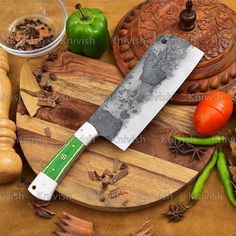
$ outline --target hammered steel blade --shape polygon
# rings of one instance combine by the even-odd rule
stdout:
[[[49,201],[52,197],[59,183],[63,178],[69,169],[92,141],[94,139],[99,136],[105,137],[121,149],[126,150],[127,148],[169,100],[193,70],[203,56],[203,52],[184,41],[174,36],[164,35],[157,39],[151,46],[136,66],[127,76],[121,84],[106,100],[90,119],[89,122],[85,122],[71,138],[67,141],[38,175],[31,184],[28,189],[32,195],[44,201]]]
[[[177,37],[169,35],[162,35],[151,45],[140,61],[117,88],[98,109],[88,122],[95,127],[99,134],[109,140],[121,149],[126,150],[130,145],[165,105],[170,99],[190,74],[199,62],[204,54],[203,52],[186,41],[182,40]]]

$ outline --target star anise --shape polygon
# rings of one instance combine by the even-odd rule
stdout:
[[[177,222],[183,219],[184,215],[184,214],[187,210],[187,209],[183,204],[179,203],[175,204],[177,205],[170,205],[168,211],[162,215],[168,216],[167,217],[169,218],[169,222]]]
[[[181,154],[184,154],[185,151],[184,146],[185,148],[185,143],[182,142],[177,140],[172,139],[171,141],[171,145],[170,143],[169,148],[171,151],[172,152],[177,156]]]
[[[200,160],[202,156],[206,151],[209,148],[203,147],[199,147],[189,144],[187,144],[188,146],[187,150],[184,151],[184,155],[185,154],[191,153],[192,155],[192,156],[191,160],[193,161],[195,159]]]

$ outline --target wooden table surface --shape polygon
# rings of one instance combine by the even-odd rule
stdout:
[[[52,202],[49,208],[56,212],[58,217],[61,216],[63,211],[71,213],[81,218],[94,222],[96,230],[100,235],[107,236],[123,236],[127,235],[138,226],[150,219],[156,236],[182,236],[180,235],[196,236],[200,235],[207,236],[236,236],[235,228],[236,208],[232,207],[226,198],[221,184],[217,172],[214,170],[206,185],[202,199],[187,213],[185,219],[179,223],[170,223],[160,214],[167,210],[169,204],[173,204],[180,200],[187,199],[192,186],[176,196],[172,199],[154,207],[137,212],[123,213],[106,213],[88,209],[74,204],[64,199],[57,200]],[[34,215],[33,210],[27,205],[31,198],[24,187],[19,186],[19,181],[8,185],[4,185],[0,186],[0,236],[43,236],[52,235],[52,232],[57,228],[55,225],[56,217],[50,220],[41,219]],[[90,7],[96,7],[102,9],[107,17],[109,22],[109,28],[112,33],[123,15],[131,8],[140,2],[136,0],[80,0],[82,5]],[[19,73],[24,60],[13,56],[9,56],[10,66],[10,76],[13,88],[13,94],[11,112],[11,118],[15,120],[16,106],[18,100],[19,86]],[[23,175],[29,182],[35,175],[24,160],[24,168]],[[112,54],[111,49],[102,56],[101,60],[114,64],[114,60]],[[73,7],[77,1],[65,1],[69,13],[73,12]],[[236,0],[223,0],[221,1],[236,10]],[[17,150],[23,159],[24,158],[17,144]],[[37,64],[40,59],[33,59],[33,63]]]

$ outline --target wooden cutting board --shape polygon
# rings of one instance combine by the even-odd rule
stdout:
[[[185,132],[194,135],[191,118],[196,107],[188,106],[167,105],[126,152],[121,151],[104,139],[100,138],[90,146],[72,168],[58,188],[58,192],[75,202],[93,208],[109,211],[123,211],[134,210],[147,207],[171,196],[185,187],[196,177],[210,159],[213,149],[209,148],[200,160],[191,160],[191,156],[176,156],[168,149],[168,143],[172,135]],[[116,87],[123,78],[120,72],[115,66],[73,54],[67,51],[61,51],[56,61],[52,62],[47,61],[43,63],[49,71],[55,74],[58,79],[51,82],[54,89],[62,95],[61,103],[54,108],[40,108],[34,117],[30,117],[23,103],[19,101],[17,116],[17,128],[21,146],[27,160],[34,171],[38,173],[71,135],[84,123],[104,100]],[[113,199],[108,199],[104,202],[100,202],[101,183],[89,179],[88,172],[95,170],[101,174],[106,169],[112,170],[114,158],[119,158],[120,161],[129,164],[129,175],[118,182],[113,186],[109,186],[107,193],[117,187],[128,193]],[[45,132],[45,128],[49,128],[51,133],[50,138]],[[123,206],[124,202],[128,202],[127,206]]]

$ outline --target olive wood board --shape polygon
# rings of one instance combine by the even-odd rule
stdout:
[[[194,135],[192,124],[192,117],[195,106],[181,106],[168,104],[148,126],[127,151],[123,152],[101,137],[88,147],[72,168],[58,187],[57,191],[72,201],[92,208],[107,211],[126,211],[135,210],[147,207],[170,197],[185,187],[195,179],[208,162],[214,149],[210,147],[200,159],[191,160],[191,156],[187,155],[176,156],[169,149],[168,144],[172,135],[186,133]],[[52,62],[46,60],[42,63],[50,72],[56,74],[57,80],[51,82],[53,89],[61,94],[62,100],[55,108],[41,107],[34,117],[30,117],[22,101],[18,103],[17,122],[18,135],[23,152],[32,169],[38,174],[63,144],[91,115],[105,99],[117,86],[124,78],[115,66],[96,60],[73,54],[67,51],[59,51],[57,60]],[[113,199],[108,198],[104,202],[100,201],[101,182],[89,180],[88,171],[96,170],[100,175],[105,169],[112,170],[114,158],[118,158],[122,162],[127,163],[129,167],[129,175],[108,188],[108,192],[118,187],[128,193]],[[45,128],[49,128],[51,133],[50,138],[45,132]],[[124,202],[128,203],[125,207]]]

